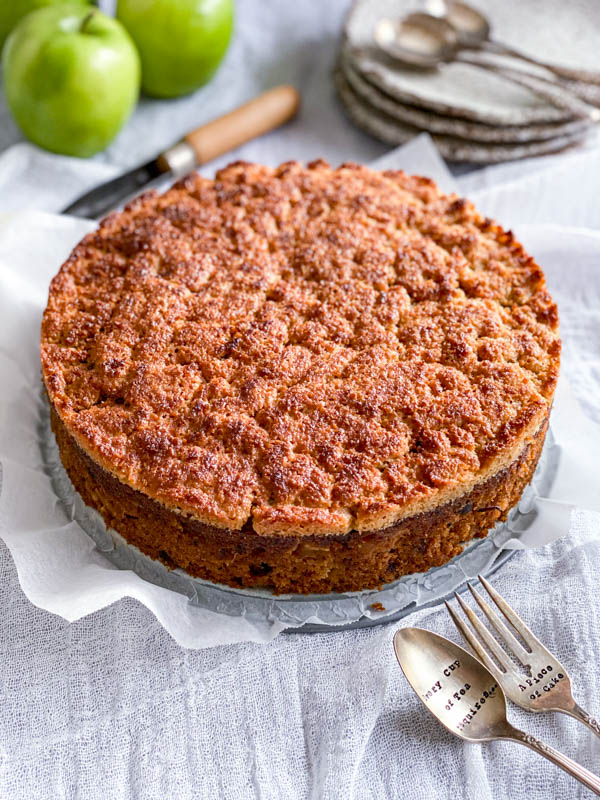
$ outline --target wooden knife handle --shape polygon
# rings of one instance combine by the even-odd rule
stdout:
[[[196,155],[198,164],[203,164],[232,149],[283,124],[294,116],[299,107],[300,99],[298,91],[293,86],[278,86],[262,94],[231,112],[202,126],[186,135],[183,140],[192,147]]]

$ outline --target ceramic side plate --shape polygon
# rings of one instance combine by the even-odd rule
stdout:
[[[580,141],[582,133],[568,134],[538,142],[511,144],[495,144],[475,142],[460,138],[441,134],[433,134],[433,139],[442,156],[450,161],[489,164],[547,154],[561,150]],[[341,101],[350,119],[359,127],[376,138],[391,145],[399,145],[408,141],[418,134],[421,129],[401,121],[366,102],[351,88],[341,70],[337,69],[334,75],[334,81]]]
[[[561,136],[581,136],[589,129],[591,124],[588,120],[575,119],[564,122],[550,123],[539,123],[528,125],[513,125],[493,126],[488,124],[435,113],[427,109],[405,104],[383,92],[367,80],[355,69],[344,48],[340,54],[339,67],[348,85],[359,98],[376,109],[406,124],[433,134],[439,134],[466,139],[472,141],[495,144],[513,144],[555,139]]]

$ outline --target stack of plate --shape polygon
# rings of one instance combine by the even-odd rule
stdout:
[[[579,141],[591,127],[589,121],[575,118],[565,109],[555,107],[525,88],[499,75],[472,65],[457,63],[444,64],[437,70],[424,72],[406,68],[391,59],[377,47],[373,37],[374,27],[381,18],[399,19],[409,13],[423,9],[423,5],[409,0],[356,0],[348,16],[335,74],[336,88],[349,117],[368,133],[392,145],[402,144],[424,130],[432,134],[442,155],[450,160],[477,163],[490,163],[555,152]],[[542,60],[554,60],[562,66],[598,71],[598,39],[600,28],[600,4],[595,0],[581,0],[573,4],[557,0],[547,0],[543,3],[524,3],[520,0],[489,0],[483,10],[491,20],[494,38]]]

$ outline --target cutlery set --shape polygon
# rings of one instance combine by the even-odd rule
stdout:
[[[600,110],[579,98],[586,95],[581,84],[600,85],[600,74],[563,68],[529,57],[490,38],[490,26],[485,17],[477,11],[464,3],[452,2],[442,16],[422,12],[409,14],[403,18],[395,19],[384,17],[379,20],[374,29],[374,40],[383,52],[400,64],[415,69],[433,69],[444,63],[462,62],[481,69],[497,72],[507,80],[523,86],[558,108],[567,110],[575,117],[586,118],[593,122],[600,120]],[[488,60],[481,52],[495,56],[508,56],[520,67],[516,70],[506,64]],[[553,79],[542,77],[537,70],[532,73],[524,70],[529,65],[553,73]]]
[[[506,740],[518,742],[537,752],[574,777],[600,797],[600,778],[545,743],[511,725],[506,716],[506,696],[522,708],[531,712],[558,711],[577,718],[600,737],[600,726],[573,698],[570,678],[565,668],[535,636],[511,607],[483,577],[478,576],[482,585],[502,616],[468,583],[468,588],[495,634],[482,621],[459,595],[455,596],[467,622],[446,602],[447,608],[458,630],[476,654],[478,659],[447,639],[424,629],[406,628],[398,630],[394,637],[394,647],[397,659],[412,688],[430,712],[453,734],[469,742]]]
[[[511,19],[511,30],[504,24],[501,35],[510,43],[506,44],[493,37],[489,19],[468,4],[454,0],[424,0],[418,4],[404,0],[355,0],[347,19],[334,77],[338,95],[350,119],[370,134],[391,145],[399,145],[424,130],[430,133],[442,155],[449,160],[487,164],[555,152],[579,141],[600,118],[600,72],[593,69],[597,47],[592,35],[598,8],[589,14],[581,9],[567,9],[557,0],[548,0],[544,7],[544,22],[530,5],[514,0],[491,0],[487,7],[491,19]]]
[[[566,110],[574,116],[596,122],[600,119],[600,110],[579,99],[579,92],[574,88],[569,88],[557,78],[551,80],[481,58],[473,47],[462,45],[457,31],[446,19],[441,19],[430,14],[416,13],[399,20],[383,18],[378,22],[374,32],[375,41],[384,52],[404,66],[420,69],[430,69],[452,62],[460,62],[481,69],[496,72],[505,79],[524,87],[558,108]],[[509,54],[516,59],[522,59],[512,50],[488,50],[499,55]],[[557,68],[536,61],[538,66],[556,73]],[[600,82],[600,74],[595,77],[594,83]],[[526,59],[528,64],[534,59]]]

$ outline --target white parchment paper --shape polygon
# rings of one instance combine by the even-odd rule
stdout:
[[[285,628],[301,623],[282,614],[267,614],[264,618],[245,612],[243,603],[238,616],[223,614],[190,602],[186,596],[148,582],[130,570],[116,569],[95,546],[72,513],[57,497],[40,446],[41,403],[39,357],[39,324],[47,296],[48,283],[72,248],[94,223],[37,212],[0,216],[0,463],[2,470],[0,493],[0,534],[12,553],[23,591],[35,605],[74,621],[125,596],[136,598],[150,609],[180,645],[195,648],[242,641],[268,641]],[[561,377],[552,418],[553,481],[544,495],[532,489],[525,497],[513,522],[488,538],[490,549],[537,547],[567,533],[572,509],[577,507],[600,510],[600,494],[593,481],[600,455],[600,429],[581,412],[565,379]],[[600,245],[600,236],[581,235],[559,228],[530,226],[518,231],[528,248],[536,255],[560,294],[560,281],[565,278],[564,249],[568,249],[572,275],[578,264],[587,270]],[[426,141],[408,151],[408,163],[395,163],[414,172],[420,171],[419,147],[426,163],[432,154]],[[407,603],[422,600],[418,592],[426,588],[429,601],[443,572],[442,567],[434,580],[422,575]],[[350,596],[349,608],[365,611],[365,601],[357,594]],[[311,620],[319,622],[319,610],[316,606]],[[339,622],[348,621],[342,612]]]

